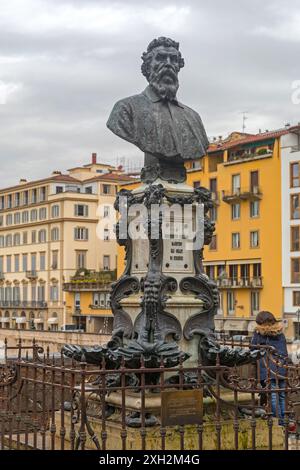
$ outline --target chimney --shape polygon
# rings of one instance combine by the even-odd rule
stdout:
[[[52,175],[61,175],[62,174],[61,171],[57,170],[54,170],[52,173]]]
[[[92,163],[93,165],[97,164],[97,153],[92,153]]]
[[[21,178],[19,182],[21,184],[27,183],[27,179],[23,178]]]

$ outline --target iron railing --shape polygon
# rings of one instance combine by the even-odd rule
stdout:
[[[260,382],[260,363],[231,368],[221,365],[218,354],[214,365],[206,365],[200,361],[190,366],[180,363],[177,367],[166,368],[163,363],[157,368],[147,368],[147,358],[141,357],[139,368],[128,369],[124,359],[118,369],[106,369],[104,362],[97,367],[88,365],[82,356],[82,362],[78,363],[59,354],[51,356],[48,351],[44,352],[35,342],[25,348],[20,341],[15,347],[5,343],[4,358],[0,373],[0,449],[84,450],[93,448],[104,450],[142,450],[153,449],[157,450],[256,449],[289,448],[289,433],[291,421],[295,418],[296,408],[299,404],[300,380],[300,367],[279,363],[269,347],[263,359],[267,365],[272,363],[284,368],[286,375],[272,374],[269,366],[264,388]],[[203,396],[202,414],[194,424],[185,424],[182,420],[177,424],[170,425],[162,420],[162,395],[166,392],[177,392],[178,408],[182,405],[181,392],[187,390],[200,392]],[[284,394],[284,424],[278,427],[277,418],[272,414],[271,403],[275,393],[278,412],[279,394]],[[220,341],[234,348],[249,345],[225,340]]]

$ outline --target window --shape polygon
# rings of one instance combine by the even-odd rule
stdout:
[[[36,231],[32,231],[31,234],[31,243],[36,243]]]
[[[56,186],[56,194],[64,192],[63,191],[63,186]]]
[[[234,292],[227,292],[227,315],[229,315],[230,316],[235,314],[235,296]]]
[[[37,202],[37,189],[33,189],[31,193],[31,202],[32,204]]]
[[[300,226],[292,226],[291,229],[291,251],[300,251]]]
[[[104,206],[104,218],[106,218],[110,216],[110,206]]]
[[[79,216],[86,217],[88,216],[88,206],[86,205],[82,205],[76,204],[75,207],[75,216]]]
[[[291,188],[295,188],[300,186],[299,170],[299,166],[300,162],[295,162],[290,164],[290,186]]]
[[[250,174],[250,186],[251,192],[258,192],[259,180],[259,172],[257,171],[251,171]]]
[[[31,288],[31,299],[34,303],[36,300],[36,285],[32,285]]]
[[[253,291],[255,292],[251,292],[251,315],[254,316],[259,312],[260,308],[260,293],[257,291]]]
[[[15,272],[19,272],[20,266],[20,257],[19,255],[15,255],[14,258],[15,269],[14,270]]]
[[[50,300],[56,302],[58,301],[58,286],[56,285],[52,285],[54,286],[50,286]]]
[[[5,239],[3,235],[1,235],[0,238],[0,248],[3,248],[5,245]]]
[[[236,281],[238,280],[238,265],[230,265],[229,268],[229,276],[231,280]]]
[[[251,201],[250,204],[250,218],[259,217],[259,211],[260,207],[259,205],[259,201]]]
[[[27,189],[25,192],[24,190],[23,197],[23,203],[24,205],[28,205],[29,199],[29,193]]]
[[[108,241],[109,239],[109,229],[105,228],[104,231],[104,241]]]
[[[0,273],[3,273],[4,269],[4,257],[2,256],[0,256]]]
[[[11,263],[11,255],[8,255],[6,258],[6,264],[7,272],[10,273],[11,273],[12,268]]]
[[[111,194],[111,185],[103,184],[103,194]]]
[[[235,194],[240,191],[241,186],[240,179],[240,174],[236,174],[238,175],[232,175],[232,190],[233,194]]]
[[[217,192],[217,178],[211,178],[209,181],[209,188],[212,193],[216,194]]]
[[[300,213],[299,206],[300,206],[299,202],[300,194],[293,194],[295,195],[291,195],[291,219],[295,220],[296,219],[300,219]]]
[[[51,232],[51,241],[58,241],[59,239],[59,228],[56,227],[52,229]]]
[[[38,239],[39,243],[45,243],[46,241],[46,230],[40,230],[38,233]]]
[[[291,283],[300,283],[300,258],[292,258],[291,261]]]
[[[75,309],[80,309],[80,294],[81,293],[77,292],[75,294]]]
[[[92,186],[87,187],[85,189],[85,193],[88,194],[92,194]]]
[[[215,267],[213,266],[206,266],[206,272],[207,276],[211,279],[214,279],[215,277]]]
[[[38,301],[41,302],[45,301],[45,286],[43,285],[39,285],[38,288]]]
[[[106,270],[110,270],[110,256],[108,255],[104,255],[103,258],[103,269]]]
[[[20,194],[19,192],[15,194],[15,207],[18,207],[20,204]]]
[[[244,280],[249,280],[250,276],[250,265],[248,264],[242,264],[241,267],[241,278]]]
[[[47,212],[46,208],[40,208],[39,211],[39,220],[45,220],[47,217]]]
[[[53,250],[52,253],[52,261],[51,268],[54,270],[58,269],[58,250]]]
[[[41,252],[40,255],[40,271],[45,271],[46,267],[46,254],[45,252]]]
[[[11,194],[7,196],[7,207],[8,209],[12,208],[12,196]]]
[[[36,253],[32,253],[31,256],[31,269],[32,271],[36,271]]]
[[[29,220],[29,212],[27,211],[23,211],[22,214],[22,223],[27,223]]]
[[[12,245],[12,236],[13,235],[10,234],[6,235],[5,242],[6,247],[11,247]]]
[[[23,244],[27,244],[28,242],[28,236],[27,232],[23,232]]]
[[[59,217],[59,206],[57,205],[53,205],[51,209],[51,214],[52,218],[56,218]]]
[[[74,229],[74,239],[77,240],[88,240],[88,229],[83,227],[77,227],[75,228]]]
[[[232,233],[232,248],[235,249],[239,249],[240,247],[240,233]]]
[[[23,301],[26,302],[28,301],[28,286],[25,284],[24,283],[22,290],[23,291],[22,294]]]
[[[40,190],[40,201],[42,202],[46,200],[46,187],[41,187]]]
[[[14,214],[14,224],[20,224],[20,213],[18,212]]]
[[[28,256],[27,254],[23,254],[22,257],[22,269],[25,273],[28,269]]]
[[[300,307],[300,291],[293,291],[293,306]]]
[[[231,207],[232,215],[232,220],[236,220],[240,219],[240,209],[241,207],[239,203],[235,204],[234,203]]]
[[[13,243],[15,246],[19,246],[20,244],[20,233],[16,233],[16,235],[15,233],[13,239]]]
[[[201,182],[199,181],[194,181],[193,186],[195,189],[198,188],[200,188],[201,184]]]
[[[5,217],[1,215],[0,218],[0,226],[3,226],[4,218]]]
[[[212,238],[211,242],[209,246],[209,249],[210,251],[217,250],[217,235],[213,235]]]
[[[12,225],[13,221],[13,219],[12,214],[8,214],[7,216],[6,214],[6,225],[8,226]]]
[[[33,221],[37,221],[37,211],[38,210],[35,209],[31,210],[30,215],[30,220]]]
[[[261,265],[260,263],[256,263],[254,264],[253,265],[253,277],[256,278],[261,277],[262,273],[261,272]]]
[[[3,210],[5,207],[5,200],[4,196],[1,196],[0,199],[0,210]]]
[[[251,248],[255,248],[259,247],[259,232],[257,231],[251,231],[250,234],[250,244]]]
[[[76,265],[77,269],[86,268],[86,252],[84,251],[76,251]]]
[[[218,207],[214,206],[210,209],[210,219],[212,222],[216,222],[217,220],[217,208]]]
[[[201,169],[201,161],[199,160],[194,160],[192,163],[192,169]]]

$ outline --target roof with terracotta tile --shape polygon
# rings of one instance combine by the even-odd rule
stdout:
[[[256,134],[250,134],[245,137],[243,136],[239,139],[223,141],[219,142],[221,143],[210,144],[208,151],[208,153],[212,153],[226,150],[232,148],[250,143],[264,141],[264,140],[273,139],[283,136],[294,130],[299,129],[300,126],[293,126],[293,127],[281,129],[273,131]]]

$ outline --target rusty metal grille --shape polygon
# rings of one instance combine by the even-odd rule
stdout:
[[[23,346],[20,341],[16,347],[5,345],[5,362],[0,365],[0,449],[14,449],[81,450],[90,449],[113,450],[190,450],[253,449],[262,448],[271,450],[277,448],[288,449],[291,424],[297,423],[300,391],[300,366],[282,364],[268,352],[264,359],[268,365],[272,362],[285,369],[286,375],[273,374],[269,366],[267,378],[263,387],[260,380],[259,363],[240,367],[229,368],[221,365],[217,356],[215,366],[205,366],[199,362],[196,367],[188,367],[181,363],[175,368],[160,367],[153,369],[146,368],[142,357],[138,369],[125,369],[124,364],[117,370],[106,370],[103,364],[98,367],[90,367],[85,362],[77,363],[60,355],[50,355],[49,350],[45,352],[34,343],[30,346]],[[161,394],[165,392],[178,392],[187,390],[201,392],[203,409],[193,424],[185,423],[184,417],[176,424],[168,425],[166,420],[161,420],[162,413]],[[282,424],[278,425],[280,399],[284,401],[284,415]],[[184,400],[179,392],[178,397],[178,408],[182,408],[184,416]],[[272,397],[276,399],[276,417],[272,411]],[[241,345],[230,341],[232,348]]]

